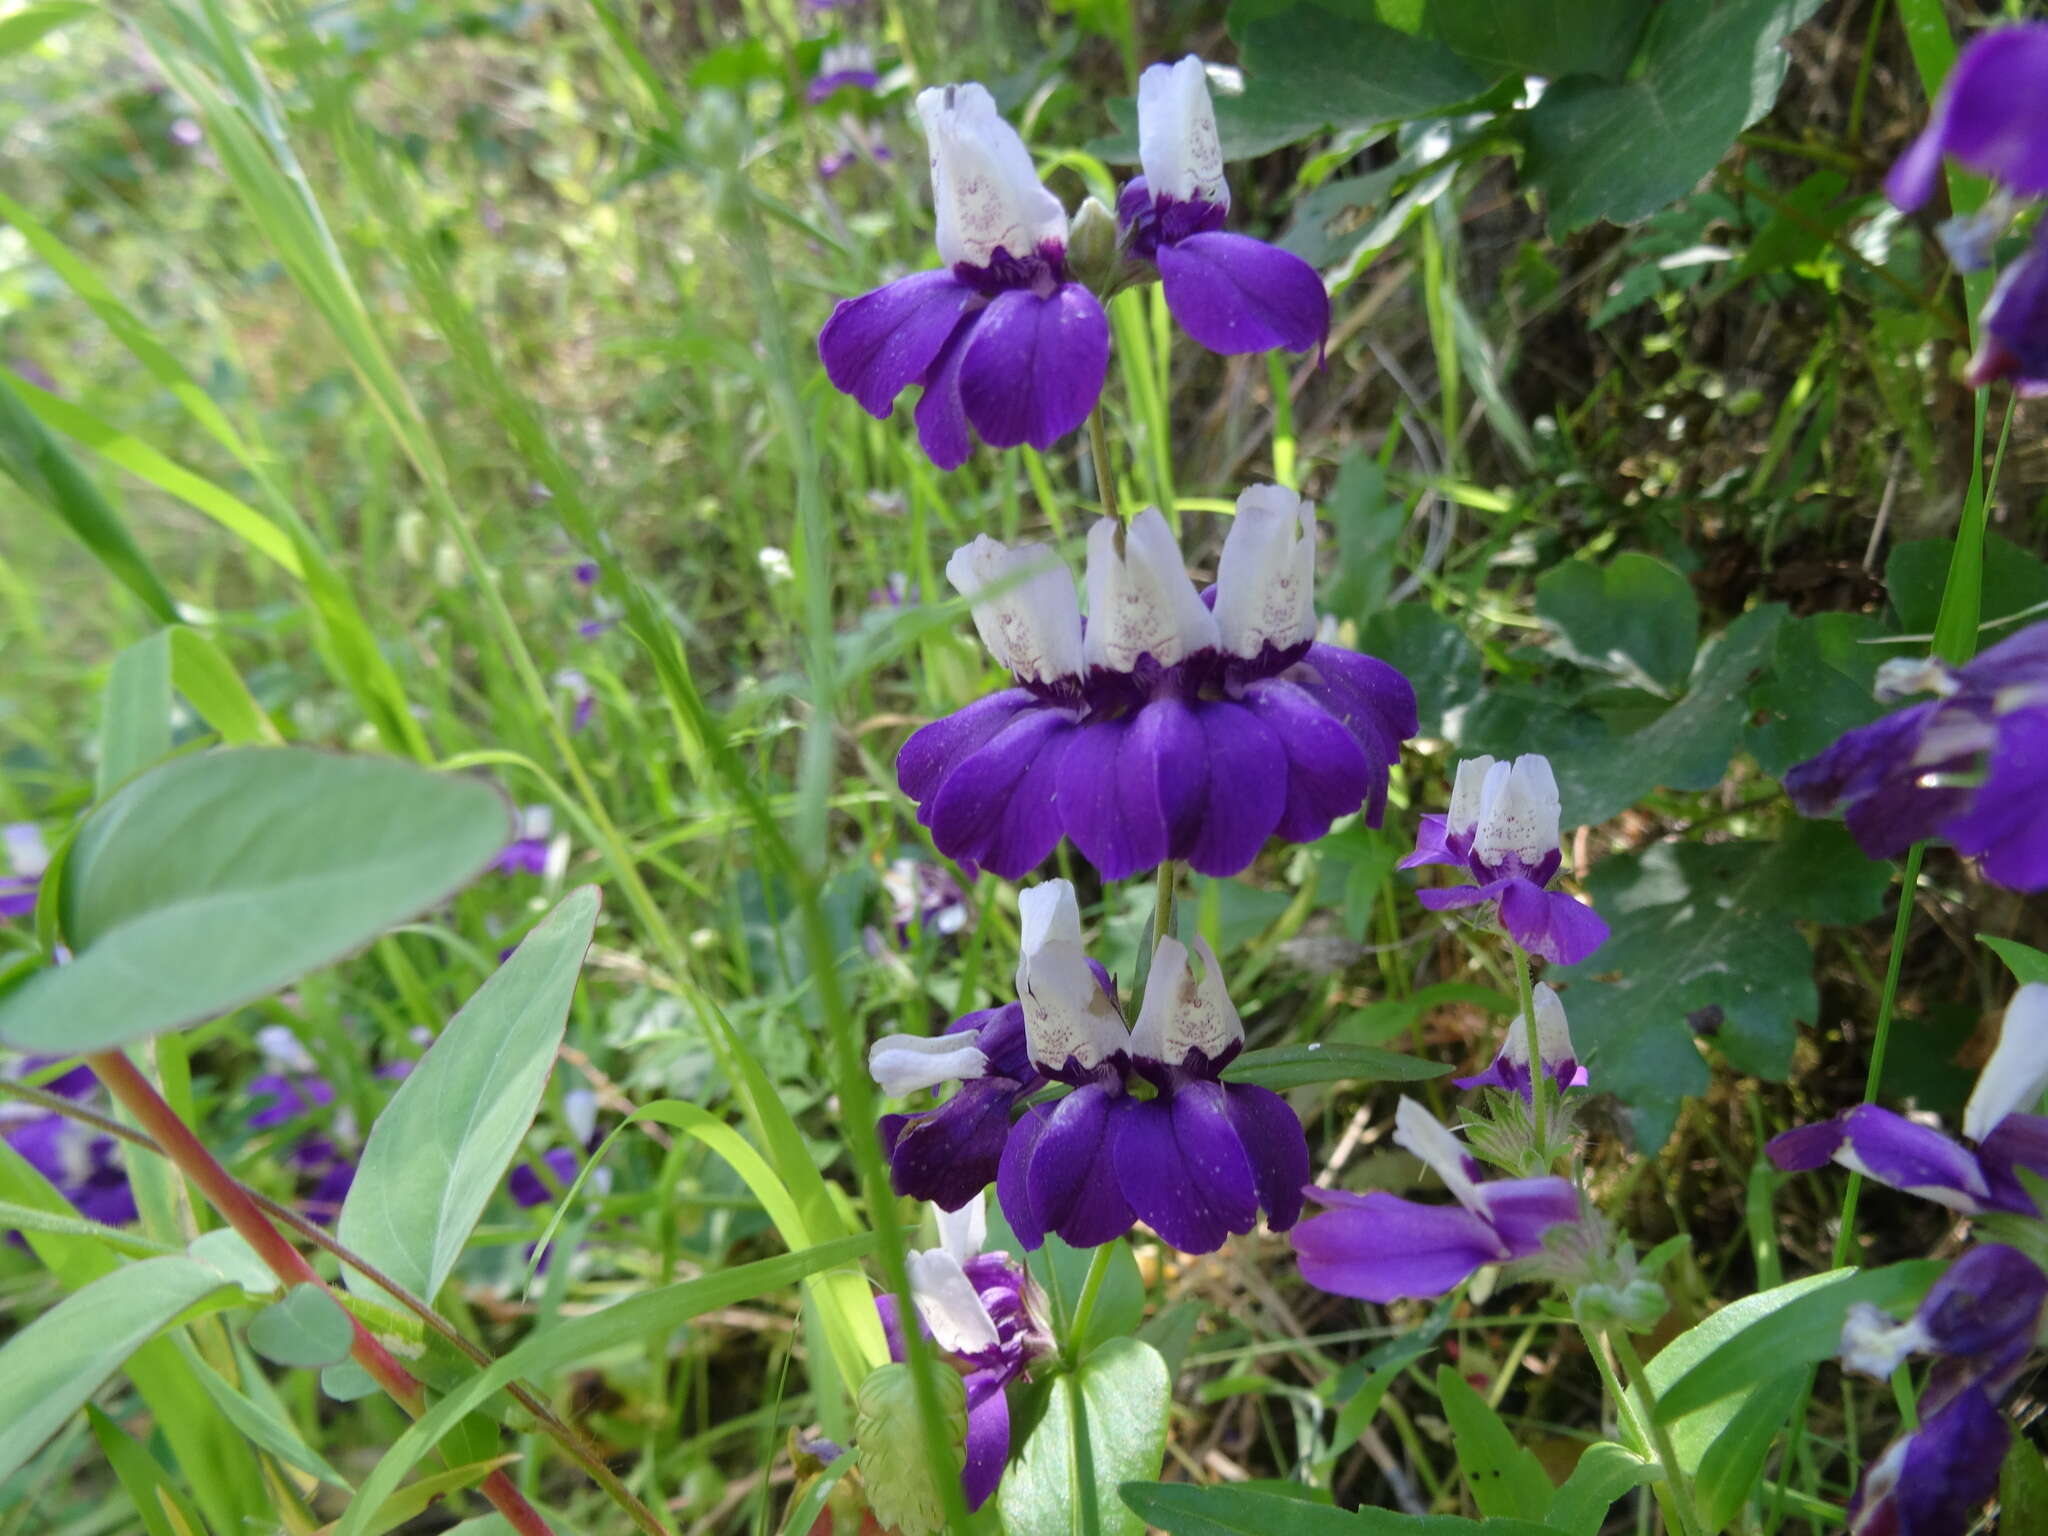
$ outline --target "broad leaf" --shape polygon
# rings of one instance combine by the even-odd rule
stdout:
[[[1556,1491],[1547,1518],[1547,1525],[1570,1536],[1598,1536],[1613,1504],[1631,1489],[1657,1480],[1657,1464],[1613,1442],[1601,1441],[1586,1447],[1568,1480]]]
[[[228,1012],[352,951],[391,926],[446,899],[487,865],[510,837],[510,815],[502,796],[485,781],[380,758],[334,756],[305,750],[249,748],[191,756],[164,764],[130,783],[88,818],[68,853],[61,890],[61,928],[76,960],[37,975],[0,1001],[0,1040],[26,1051],[100,1050]]]
[[[1886,561],[1885,587],[1903,629],[1910,634],[1929,635],[1936,625],[1954,551],[1952,539],[1907,540],[1894,546]],[[2048,602],[2048,562],[1995,531],[1985,531],[1979,604],[1979,621],[1987,625],[2035,609]],[[1977,639],[1980,650],[2013,633],[2018,625],[1984,630]],[[1924,639],[1916,646],[1886,648],[1886,655],[1925,655],[1929,648]]]
[[[1083,1441],[1102,1536],[1142,1532],[1142,1524],[1119,1503],[1118,1489],[1129,1481],[1156,1476],[1164,1456],[1171,1383],[1163,1360],[1149,1345],[1127,1338],[1110,1340],[1085,1358],[1077,1370],[1053,1380],[1047,1407],[998,1487],[998,1508],[1005,1536],[1067,1536],[1081,1527],[1075,1505],[1077,1484],[1076,1441]]]
[[[1434,35],[1482,71],[1541,76],[1554,81],[1581,74],[1619,80],[1633,58],[1654,0],[1469,0],[1427,0],[1424,16]]]
[[[1612,929],[1610,940],[1586,962],[1553,973],[1567,983],[1573,1033],[1601,1091],[1614,1093],[1628,1106],[1639,1146],[1652,1151],[1668,1138],[1681,1100],[1704,1091],[1709,1075],[1693,1040],[1699,1034],[1742,1071],[1781,1081],[1789,1069],[1798,1023],[1815,1019],[1819,1002],[1812,977],[1812,952],[1792,920],[1856,923],[1876,915],[1890,876],[1886,867],[1863,859],[1838,824],[1797,821],[1776,843],[1666,844],[1599,862],[1586,881],[1588,893]]]
[[[600,905],[595,887],[583,887],[567,896],[472,997],[400,1086],[374,1125],[341,1213],[337,1233],[344,1245],[422,1298],[435,1297],[503,1178],[534,1118],[555,1058]],[[375,1296],[375,1287],[346,1270],[351,1288]]]
[[[1713,170],[1741,131],[1771,110],[1788,69],[1782,40],[1816,10],[1820,0],[1665,0],[1650,20],[1641,56],[1626,83],[1566,79],[1553,85],[1529,115],[1528,176],[1547,196],[1552,231],[1559,236],[1602,218],[1617,224],[1633,223],[1684,195]]]
[[[331,1365],[349,1357],[353,1336],[352,1322],[345,1308],[323,1287],[309,1282],[293,1286],[282,1299],[259,1312],[248,1324],[247,1335],[250,1347],[266,1359],[290,1368],[313,1368]]]
[[[1888,657],[1912,653],[1898,646],[1871,643],[1884,633],[1883,627],[1869,615],[1830,612],[1786,620],[1779,628],[1769,671],[1749,693],[1751,717],[1745,743],[1765,772],[1781,778],[1790,766],[1819,754],[1845,732],[1876,719],[1887,708],[1873,697],[1875,672]]]
[[[1228,1080],[1251,1083],[1277,1090],[1330,1081],[1419,1081],[1444,1075],[1451,1070],[1449,1065],[1402,1053],[1362,1045],[1318,1042],[1309,1044],[1269,1047],[1241,1054],[1223,1073]]]
[[[1601,568],[1581,560],[1565,561],[1537,579],[1534,605],[1536,613],[1559,631],[1558,649],[1581,664],[1611,673],[1631,685],[1670,696],[1681,689],[1690,673],[1698,641],[1698,606],[1688,580],[1674,568],[1647,555],[1626,551]]]
[[[2012,1445],[2001,1470],[1999,1493],[2001,1521],[2019,1532],[2048,1530],[2048,1464],[2044,1464],[2042,1453],[2026,1438],[2020,1436]]]
[[[124,1266],[71,1294],[10,1339],[0,1351],[0,1481],[11,1476],[139,1348],[190,1307],[230,1284],[216,1269],[184,1257],[160,1257]]]
[[[2048,953],[2011,939],[1979,933],[1978,940],[1997,953],[2020,983],[2048,983]]]

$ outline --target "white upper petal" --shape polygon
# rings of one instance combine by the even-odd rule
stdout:
[[[12,875],[26,879],[40,876],[47,868],[50,861],[50,853],[40,829],[35,823],[10,823],[0,828],[0,842],[4,842],[5,855]]]
[[[1195,942],[1196,965],[1191,965],[1188,948],[1170,936],[1161,938],[1155,950],[1139,1015],[1130,1037],[1134,1053],[1175,1067],[1184,1062],[1190,1051],[1199,1049],[1212,1062],[1244,1038],[1241,1020],[1228,995],[1223,974],[1211,947],[1199,936]]]
[[[980,1254],[986,1240],[986,1193],[978,1192],[968,1203],[957,1211],[947,1211],[935,1205],[933,1209],[942,1249],[963,1265]]]
[[[1084,671],[1080,607],[1074,581],[1049,544],[1035,543],[1011,549],[992,537],[982,535],[956,550],[945,568],[949,581],[969,601],[976,630],[995,660],[1022,680],[1051,683]]]
[[[1885,1381],[1913,1354],[1930,1349],[1936,1342],[1917,1316],[1902,1324],[1868,1302],[1852,1306],[1844,1324],[1839,1353],[1843,1368]]]
[[[1237,512],[1219,560],[1214,614],[1224,648],[1239,657],[1254,657],[1268,643],[1282,649],[1313,640],[1316,629],[1314,594],[1316,527],[1314,506],[1283,486],[1263,485],[1247,488],[1237,499]]]
[[[1083,651],[1089,664],[1119,671],[1131,671],[1141,654],[1150,653],[1160,665],[1172,666],[1192,652],[1218,645],[1218,624],[1188,577],[1179,547],[1161,512],[1149,507],[1133,519],[1118,550],[1119,524],[1112,517],[1099,520],[1089,533],[1087,572],[1088,621]]]
[[[1534,753],[1516,758],[1511,765],[1497,762],[1489,769],[1481,788],[1473,853],[1484,863],[1494,864],[1510,854],[1532,864],[1559,848],[1560,802],[1556,782],[1547,758]]]
[[[588,1143],[595,1134],[598,1122],[599,1102],[596,1092],[587,1086],[568,1089],[563,1096],[563,1109],[564,1119],[574,1139],[580,1143]]]
[[[1465,1166],[1469,1152],[1456,1135],[1439,1121],[1418,1101],[1403,1095],[1397,1107],[1394,1141],[1415,1155],[1436,1172],[1464,1208],[1486,1220],[1490,1214],[1482,1191]]]
[[[1469,838],[1476,832],[1483,787],[1496,762],[1491,756],[1484,755],[1459,762],[1446,818],[1446,832]]]
[[[1055,879],[1020,892],[1021,954],[1015,977],[1018,996],[1024,1010],[1027,1044],[1031,1059],[1045,1070],[1058,1070],[1072,1057],[1080,1068],[1089,1070],[1128,1046],[1129,1036],[1112,1000],[1104,992],[1082,949],[1078,905],[1070,882]]]
[[[1565,1009],[1557,992],[1546,983],[1537,982],[1532,991],[1541,1066],[1552,1069],[1566,1060],[1577,1060],[1570,1036]],[[1527,1064],[1527,1019],[1518,1016],[1510,1032],[1509,1047],[1511,1058],[1522,1064]]]
[[[1154,64],[1141,74],[1137,93],[1139,154],[1148,189],[1154,197],[1199,201],[1228,208],[1229,198],[1215,116],[1202,61],[1191,54],[1172,64]]]
[[[1001,1341],[997,1327],[957,1258],[943,1250],[912,1251],[906,1258],[913,1299],[940,1349],[955,1354],[973,1354],[996,1346]]]
[[[316,1070],[316,1063],[303,1044],[288,1026],[273,1024],[258,1029],[255,1036],[256,1044],[272,1071],[310,1073]]]
[[[868,1061],[870,1073],[886,1095],[898,1097],[947,1082],[977,1079],[987,1074],[988,1060],[977,1044],[978,1031],[968,1030],[933,1036],[894,1034],[879,1038],[871,1045]]]
[[[1997,1047],[1981,1073],[1963,1116],[1964,1136],[1981,1142],[2008,1114],[2031,1110],[2048,1084],[2048,984],[2032,983],[2020,987],[2006,1010]]]
[[[1064,243],[1068,224],[1062,204],[1039,181],[1030,153],[1015,130],[1001,118],[988,91],[977,82],[926,89],[916,100],[928,143],[936,213],[936,245],[947,267],[964,262],[978,267],[987,266],[999,247],[1018,258],[1029,256],[1045,241]]]

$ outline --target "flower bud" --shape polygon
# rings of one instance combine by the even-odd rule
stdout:
[[[1115,215],[1099,198],[1090,195],[1083,201],[1073,218],[1067,239],[1066,262],[1069,276],[1099,293],[1106,292],[1117,277],[1120,261],[1120,233]]]

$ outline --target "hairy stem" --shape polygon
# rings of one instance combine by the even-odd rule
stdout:
[[[1119,506],[1103,423],[1103,412],[1098,409],[1088,417],[1088,429],[1095,477],[1097,481],[1099,498],[1105,516],[1121,519],[1122,514]]]
[[[1548,1173],[1550,1169],[1546,1129],[1547,1103],[1546,1080],[1548,1074],[1542,1061],[1533,998],[1531,971],[1528,956],[1519,946],[1514,946],[1514,953],[1518,995],[1529,1058],[1531,1081],[1532,1130],[1535,1145],[1544,1162],[1543,1172]]]

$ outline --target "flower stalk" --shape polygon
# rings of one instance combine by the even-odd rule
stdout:
[[[1542,1172],[1548,1173],[1551,1167],[1546,1121],[1549,1077],[1540,1043],[1529,957],[1519,946],[1511,946],[1513,950],[1522,1023],[1525,1030],[1531,1068],[1531,1120],[1534,1144],[1543,1160]]]

